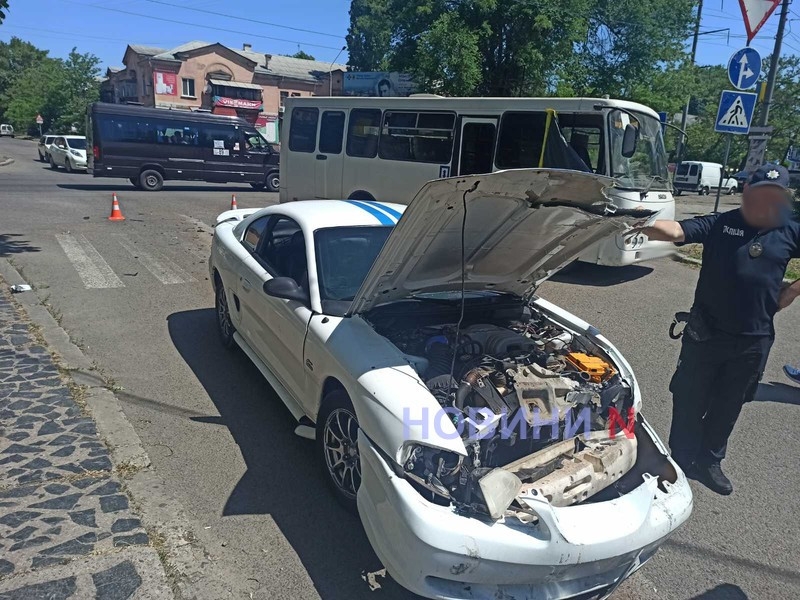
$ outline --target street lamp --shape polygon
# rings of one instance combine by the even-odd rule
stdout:
[[[329,96],[332,96],[332,73],[333,67],[336,62],[341,55],[346,49],[348,47],[343,46],[330,65],[329,72]]]

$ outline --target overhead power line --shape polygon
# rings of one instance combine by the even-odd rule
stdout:
[[[194,27],[218,31],[251,37],[300,45],[338,51],[342,47],[333,47],[296,40],[280,38],[214,26],[188,22],[180,20],[143,14],[111,7],[72,1],[71,3],[80,6],[102,10],[142,18],[186,26]]]
[[[279,28],[316,35],[329,37],[341,40],[345,36],[330,33],[301,28],[243,17],[223,13],[191,6],[175,4],[159,0],[144,0],[151,3],[210,15],[261,25],[264,25]]]

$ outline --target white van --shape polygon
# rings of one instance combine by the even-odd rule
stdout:
[[[712,190],[716,190],[720,183],[720,178],[723,166],[718,163],[695,161],[683,161],[678,165],[673,183],[676,195],[680,195],[684,191],[707,196]],[[738,183],[734,178],[723,178],[721,189],[723,193],[732,194],[737,191]]]
[[[0,137],[7,136],[14,138],[14,128],[9,124],[0,124]]]

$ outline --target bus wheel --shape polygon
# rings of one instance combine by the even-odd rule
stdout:
[[[269,192],[279,192],[279,186],[280,180],[278,172],[273,172],[268,175],[266,181],[266,186]]]
[[[163,177],[157,170],[144,170],[140,175],[139,180],[141,188],[147,191],[158,191],[162,189],[163,185]]]
[[[139,178],[134,177],[130,177],[132,178],[129,178],[130,183],[137,189],[141,189]]]
[[[256,190],[262,190],[265,188],[265,184],[263,183],[251,183],[250,186]]]

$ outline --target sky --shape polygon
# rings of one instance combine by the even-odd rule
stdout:
[[[82,52],[90,52],[100,57],[103,70],[109,66],[120,66],[127,43],[151,45],[168,49],[193,40],[216,42],[241,49],[243,43],[250,43],[256,51],[273,54],[292,54],[301,49],[323,61],[333,61],[344,45],[349,19],[349,0],[224,0],[10,0],[8,15],[0,30],[0,41],[7,41],[14,35],[50,51],[51,56],[64,58],[75,45]],[[702,65],[726,64],[731,54],[746,43],[745,30],[737,0],[706,0],[704,4],[701,33],[725,28],[722,32],[700,35],[696,62]],[[790,12],[783,54],[800,54],[800,4],[796,3]],[[772,52],[778,17],[777,10],[751,44],[764,56]],[[337,62],[346,62],[347,52],[342,52]]]

